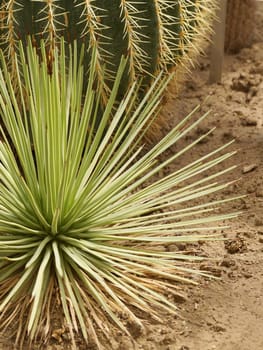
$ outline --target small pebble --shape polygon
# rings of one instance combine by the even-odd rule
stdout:
[[[258,189],[256,192],[256,197],[263,197],[263,189]]]
[[[259,217],[256,217],[255,220],[255,226],[262,226],[263,224],[263,218]]]
[[[221,262],[221,266],[229,268],[235,266],[236,264],[235,260],[227,258],[226,258]]]
[[[258,166],[257,164],[251,164],[243,167],[242,171],[244,174],[255,170]]]
[[[254,274],[247,272],[245,272],[243,275],[244,277],[248,279],[254,276],[252,275]]]
[[[237,239],[230,240],[225,242],[225,248],[229,254],[232,254],[241,253],[245,251],[247,249],[245,241],[241,238],[235,238]]]
[[[245,118],[241,120],[241,124],[244,126],[257,126],[257,119],[256,119],[252,117],[248,117],[246,118]]]

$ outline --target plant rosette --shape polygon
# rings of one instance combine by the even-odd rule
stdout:
[[[180,283],[197,283],[192,276],[207,275],[195,266],[195,262],[203,258],[176,251],[159,251],[156,246],[219,239],[214,230],[225,228],[220,222],[235,217],[237,213],[223,214],[215,210],[231,198],[211,201],[208,196],[225,188],[229,185],[217,179],[234,167],[218,170],[218,166],[234,154],[225,150],[229,143],[160,178],[157,174],[191,149],[207,135],[203,135],[160,163],[160,156],[199,124],[207,115],[193,121],[194,110],[149,151],[145,152],[140,142],[152,116],[157,113],[160,100],[169,79],[159,76],[138,104],[137,95],[140,86],[135,82],[120,103],[116,99],[127,60],[122,59],[107,103],[102,112],[100,102],[102,87],[95,86],[97,50],[93,50],[87,87],[83,88],[84,67],[83,63],[84,49],[78,51],[76,43],[70,48],[70,55],[66,55],[63,40],[50,61],[43,46],[38,54],[30,42],[25,51],[20,45],[19,58],[15,61],[18,84],[14,86],[3,53],[1,57],[0,88],[1,139],[0,146],[0,295],[1,329],[16,325],[16,344],[22,344],[29,336],[29,344],[34,341],[46,341],[52,332],[51,321],[53,311],[61,308],[63,316],[61,320],[69,331],[75,348],[74,334],[80,333],[87,342],[94,342],[101,348],[101,337],[110,338],[113,324],[129,335],[127,320],[143,327],[139,312],[148,313],[158,320],[161,310],[175,314],[178,308],[167,297],[167,293],[180,293]],[[204,197],[204,204],[195,205],[194,200]],[[200,174],[214,168],[214,172],[200,178]]]

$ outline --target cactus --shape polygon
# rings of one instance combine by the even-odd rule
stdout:
[[[228,0],[227,9],[226,29],[225,42],[225,51],[229,53],[234,53],[238,52],[242,48],[250,46],[253,38],[253,33],[254,29],[255,21],[256,0]]]
[[[16,72],[14,56],[18,49],[18,43],[20,39],[26,42],[26,37],[30,35],[38,47],[40,39],[44,38],[48,54],[52,58],[52,53],[60,37],[64,36],[67,41],[77,40],[79,42],[85,42],[88,48],[86,61],[88,66],[91,49],[95,49],[97,53],[97,79],[102,82],[111,81],[114,77],[122,55],[128,56],[129,62],[126,77],[122,85],[126,87],[139,76],[144,76],[146,81],[158,74],[160,70],[168,71],[172,68],[185,66],[192,61],[193,56],[200,51],[199,41],[206,37],[209,30],[215,7],[215,0],[101,0],[0,0],[0,48],[4,49],[9,60],[11,71]]]

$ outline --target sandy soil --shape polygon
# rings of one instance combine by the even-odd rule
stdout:
[[[225,57],[222,84],[207,85],[209,74],[209,59],[203,59],[200,66],[191,77],[178,98],[172,98],[173,91],[170,87],[170,100],[164,108],[175,120],[191,111],[193,107],[209,96],[208,101],[202,106],[202,111],[212,110],[210,117],[203,123],[197,134],[216,126],[216,129],[206,142],[199,145],[184,161],[190,160],[198,152],[202,153],[234,138],[236,141],[233,147],[239,151],[232,161],[239,166],[225,180],[240,179],[237,183],[231,186],[223,195],[247,194],[246,198],[237,201],[234,206],[244,212],[239,218],[231,222],[229,230],[223,233],[230,240],[225,243],[220,242],[194,247],[205,255],[217,260],[203,267],[221,278],[216,281],[202,280],[199,286],[188,290],[188,299],[180,301],[183,319],[171,319],[163,326],[151,326],[147,337],[139,340],[139,349],[150,350],[263,350],[263,277],[263,130],[263,42],[259,40],[251,48],[243,49],[238,55]]]
[[[231,222],[229,230],[223,233],[230,240],[225,243],[220,242],[200,245],[193,248],[216,260],[203,267],[221,278],[216,281],[202,280],[198,287],[188,289],[188,299],[179,301],[182,312],[183,319],[170,319],[162,326],[150,326],[149,336],[139,339],[139,349],[150,350],[263,350],[263,335],[262,330],[263,318],[263,183],[263,42],[259,41],[250,48],[244,49],[237,55],[225,57],[222,84],[207,85],[209,74],[209,59],[203,59],[200,65],[182,91],[179,98],[171,98],[164,108],[175,120],[191,111],[193,107],[209,96],[208,101],[202,106],[202,111],[212,110],[210,117],[203,123],[197,134],[216,126],[216,129],[206,142],[201,144],[189,156],[188,161],[198,152],[202,153],[234,138],[236,141],[233,148],[239,151],[232,161],[239,166],[225,180],[241,179],[222,195],[247,194],[246,198],[238,200],[233,206],[244,211],[239,218]],[[170,95],[174,94],[171,87]]]
[[[242,210],[243,214],[230,223],[230,229],[222,232],[229,242],[202,243],[187,248],[214,260],[200,267],[214,273],[219,279],[215,281],[202,279],[197,287],[186,288],[187,298],[177,299],[182,318],[165,317],[164,325],[149,323],[145,334],[137,338],[138,345],[133,345],[131,341],[124,337],[120,337],[110,345],[109,349],[125,350],[129,349],[144,350],[259,350],[263,349],[263,241],[263,95],[263,45],[262,36],[263,20],[258,25],[257,42],[250,48],[243,49],[239,54],[225,57],[222,83],[209,85],[209,58],[202,59],[199,68],[194,71],[178,97],[174,88],[170,86],[168,101],[163,109],[173,125],[193,109],[197,104],[202,103],[201,114],[211,109],[211,114],[202,124],[191,137],[195,137],[211,128],[216,127],[212,135],[204,142],[200,144],[182,160],[182,164],[188,162],[216,147],[233,139],[237,140],[231,148],[239,151],[228,164],[238,164],[237,168],[224,178],[227,182],[237,178],[239,180],[220,196],[243,195],[247,196],[228,206],[229,210],[233,209]]]
[[[209,257],[217,257],[218,261],[208,267],[222,279],[216,282],[202,281],[198,288],[193,288],[188,295],[188,300],[181,305],[185,319],[174,323],[174,327],[169,327],[167,345],[158,344],[141,347],[142,349],[189,350],[258,350],[263,349],[263,335],[262,331],[263,319],[263,269],[262,265],[263,257],[263,151],[263,43],[257,43],[250,49],[244,49],[238,56],[226,56],[222,84],[212,85],[207,85],[209,70],[206,59],[201,66],[201,70],[196,71],[193,79],[187,85],[178,104],[180,111],[188,112],[191,108],[206,96],[211,95],[203,110],[212,109],[211,117],[202,125],[203,131],[216,125],[216,130],[206,143],[199,145],[199,152],[206,151],[223,142],[235,138],[236,142],[234,146],[239,151],[232,161],[239,165],[229,178],[241,178],[226,194],[247,194],[246,198],[238,201],[234,206],[244,211],[238,220],[232,221],[230,230],[225,233],[229,239],[229,243],[204,244],[201,248]],[[160,327],[160,334],[165,330]],[[162,342],[166,337],[160,337]]]
[[[106,348],[110,350],[253,350],[263,349],[263,227],[263,82],[263,41],[259,41],[248,49],[243,49],[238,55],[225,57],[223,77],[221,84],[208,85],[209,69],[209,59],[203,59],[199,67],[185,85],[179,97],[173,97],[173,87],[170,88],[170,97],[164,108],[173,124],[208,96],[208,100],[202,107],[202,112],[212,109],[210,117],[200,126],[193,137],[210,128],[217,127],[213,134],[205,142],[199,143],[183,162],[188,162],[198,154],[203,153],[234,138],[237,142],[231,147],[238,150],[237,155],[228,162],[239,166],[227,176],[226,180],[240,179],[220,196],[246,194],[246,198],[237,200],[231,208],[244,211],[241,216],[230,223],[231,228],[223,233],[230,240],[226,242],[200,243],[188,248],[214,259],[201,267],[217,275],[218,280],[202,279],[197,287],[186,288],[187,298],[176,299],[181,311],[181,317],[169,317],[165,315],[163,324],[146,323],[147,327],[146,333],[137,336],[137,344],[135,345],[125,337],[118,334]],[[54,337],[47,349],[54,350],[69,349],[69,345],[59,337],[57,341]],[[0,350],[12,349],[11,343],[2,336],[0,340]],[[80,344],[79,349],[88,349]]]

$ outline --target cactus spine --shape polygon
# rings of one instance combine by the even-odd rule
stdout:
[[[215,0],[119,0],[0,0],[0,47],[4,49],[10,61],[10,68],[14,70],[14,57],[18,47],[18,42],[21,38],[25,43],[27,35],[31,35],[36,45],[39,45],[40,39],[44,39],[50,56],[59,38],[62,34],[68,42],[74,40],[85,43],[89,49],[95,49],[97,53],[97,78],[102,81],[105,74],[109,81],[114,78],[121,55],[126,54],[129,58],[127,83],[128,78],[132,82],[137,76],[153,76],[161,70],[167,71],[171,68],[187,64],[195,53],[200,51],[198,42],[207,36],[215,6]],[[90,58],[87,52],[87,65]]]

